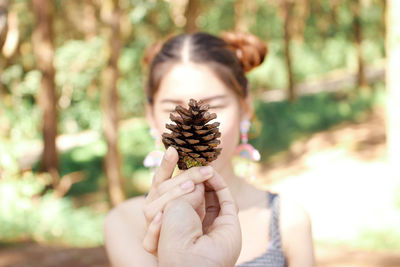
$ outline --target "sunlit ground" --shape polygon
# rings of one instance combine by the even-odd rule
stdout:
[[[347,123],[340,125],[329,131],[316,134],[307,140],[296,142],[291,148],[291,159],[282,166],[275,166],[265,170],[260,175],[264,177],[255,181],[261,185],[270,182],[269,188],[277,191],[301,204],[309,213],[312,220],[314,237],[317,242],[323,244],[327,243],[373,250],[389,249],[395,251],[400,249],[400,196],[400,177],[390,170],[385,153],[385,137],[382,110],[378,109],[368,118],[367,122],[351,125]]]

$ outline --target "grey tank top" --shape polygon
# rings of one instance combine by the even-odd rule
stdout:
[[[269,245],[266,252],[260,256],[250,261],[235,266],[238,267],[287,267],[285,256],[281,248],[281,237],[279,223],[280,206],[279,205],[279,195],[274,193],[267,192],[269,200],[269,204],[271,211],[270,225],[269,234]]]

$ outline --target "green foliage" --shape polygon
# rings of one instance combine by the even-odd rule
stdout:
[[[0,240],[3,242],[14,242],[28,240],[39,242],[56,243],[77,246],[99,245],[103,242],[102,231],[102,227],[104,215],[96,213],[89,208],[76,208],[69,198],[57,198],[50,192],[43,196],[39,195],[48,183],[50,178],[45,174],[41,175],[37,175],[31,172],[19,173],[18,164],[13,156],[1,150],[0,167],[0,226]]]
[[[56,81],[59,86],[72,86],[74,89],[73,100],[80,100],[85,96],[84,92],[89,86],[92,81],[100,72],[104,66],[106,58],[104,47],[104,40],[101,38],[96,38],[88,41],[78,40],[72,40],[67,42],[57,49],[54,62],[57,72]]]
[[[147,123],[144,119],[135,119],[134,121],[122,129],[119,134],[119,145],[121,149],[121,152],[124,156],[124,174],[129,177],[135,171],[140,169],[144,169],[143,165],[143,161],[147,153],[154,149],[154,142],[151,137],[149,133],[149,127]]]
[[[122,169],[125,180],[125,189],[129,196],[133,196],[141,193],[139,188],[135,187],[137,180],[151,180],[150,173],[143,165],[143,161],[147,153],[154,149],[154,141],[150,138],[149,129],[146,122],[142,119],[136,119],[120,129],[119,136],[119,145],[123,160]],[[105,176],[103,172],[103,159],[106,153],[106,144],[103,138],[90,143],[84,146],[74,148],[66,152],[61,155],[61,175],[65,175],[72,172],[84,171],[86,179],[73,185],[68,193],[69,196],[77,196],[89,193],[93,193],[99,191],[105,191]]]
[[[68,194],[70,196],[81,195],[98,191],[105,190],[105,176],[103,172],[103,159],[106,153],[107,147],[105,141],[101,139],[102,140],[94,140],[93,142],[81,147],[76,147],[64,153],[62,153],[60,158],[61,164],[60,175],[62,176],[73,172],[82,171],[85,175],[85,179],[79,183],[73,184]]]
[[[15,152],[12,145],[9,144],[4,138],[0,138],[0,179],[3,177],[13,176],[17,175],[20,170],[19,171],[19,166],[17,161],[16,159],[16,155],[12,152]]]
[[[227,0],[225,1],[218,1],[212,2],[211,6],[207,6],[207,12],[202,13],[199,17],[199,25],[201,30],[218,35],[221,31],[233,29],[234,27],[234,17],[231,15],[234,14],[234,0]]]
[[[38,138],[38,126],[40,113],[38,107],[34,105],[38,87],[39,87],[41,75],[39,71],[35,70],[29,71],[25,75],[22,66],[18,64],[15,64],[4,70],[0,77],[0,82],[12,91],[12,94],[7,94],[3,96],[0,102],[0,120],[2,122],[0,128],[0,136],[8,136],[11,140],[15,140],[19,141],[23,138]],[[5,112],[1,115],[1,111]]]
[[[120,96],[121,96],[120,100],[121,102],[120,109],[123,118],[130,117],[133,115],[140,116],[144,115],[143,107],[144,103],[144,79],[140,63],[143,55],[144,46],[141,42],[137,42],[135,46],[131,47],[132,46],[126,47],[122,50],[121,55],[119,61],[119,69],[121,73],[121,77],[118,84]]]
[[[274,6],[263,0],[257,0],[258,8],[256,14],[249,14],[254,20],[253,24],[249,25],[250,29],[249,30],[257,36],[269,42],[274,41],[280,40],[283,38],[284,32],[282,20],[279,16],[279,12],[276,6]]]
[[[268,47],[269,49],[269,53],[264,63],[260,66],[251,71],[248,75],[249,80],[252,88],[285,88],[287,85],[287,77],[286,68],[284,60],[281,55],[283,53],[282,46],[281,42],[270,42]]]
[[[99,78],[101,72],[105,65],[107,58],[104,47],[104,40],[100,38],[95,38],[88,41],[72,40],[67,42],[57,49],[55,57],[56,77],[56,82],[60,92],[60,103],[62,110],[60,114],[61,123],[60,124],[62,132],[75,132],[79,130],[91,128],[99,130],[101,127],[101,114],[99,109],[100,91],[96,86],[100,83]]]
[[[277,153],[288,149],[294,140],[328,128],[341,122],[346,121],[355,121],[362,117],[365,112],[368,112],[379,99],[382,91],[378,90],[372,94],[366,94],[360,93],[341,100],[335,99],[335,94],[325,93],[301,97],[291,104],[287,101],[280,102],[264,103],[260,101],[256,102],[255,108],[257,117],[260,121],[262,126],[261,134],[251,142],[259,149],[264,160]],[[379,87],[379,83],[376,87]]]
[[[157,5],[156,1],[135,0],[134,0],[132,0],[133,7],[131,12],[130,13],[130,19],[131,23],[135,25],[138,24],[143,23],[143,21],[151,10],[155,8]]]

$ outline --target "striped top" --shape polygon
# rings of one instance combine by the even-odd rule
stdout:
[[[271,209],[271,214],[269,234],[269,244],[268,248],[266,252],[260,256],[249,261],[236,266],[238,267],[286,267],[287,265],[285,256],[281,248],[281,239],[279,223],[279,216],[280,212],[279,203],[279,195],[273,193],[267,192],[269,200],[269,205]]]

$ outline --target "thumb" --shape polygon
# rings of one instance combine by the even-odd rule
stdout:
[[[171,248],[187,248],[193,244],[198,238],[202,236],[202,223],[199,216],[191,205],[186,200],[177,199],[169,203],[164,210],[162,226],[159,240],[160,244],[159,249],[164,246],[164,244]]]

